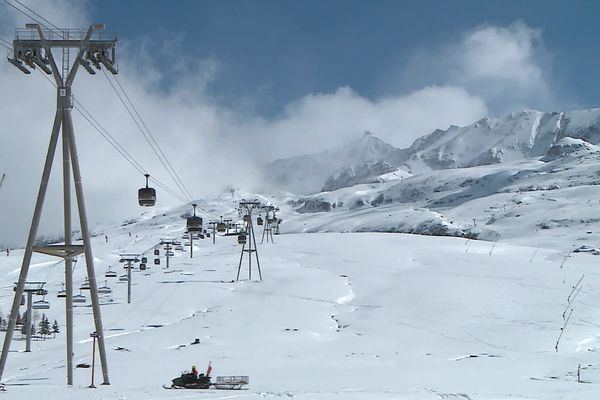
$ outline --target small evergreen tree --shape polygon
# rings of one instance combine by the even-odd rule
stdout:
[[[50,334],[50,325],[49,321],[45,315],[43,313],[39,324],[38,334],[40,334],[43,338],[45,341],[46,336]]]
[[[20,312],[18,312],[16,321],[16,325],[23,325],[23,317],[22,317]]]
[[[53,333],[54,337],[55,337],[57,333],[60,333],[59,326],[56,320],[55,320],[52,326],[52,330],[51,333]]]

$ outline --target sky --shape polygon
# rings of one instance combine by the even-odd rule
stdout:
[[[332,0],[278,1],[40,0],[18,0],[60,27],[85,27],[92,23],[103,23],[118,36],[119,80],[193,196],[210,196],[230,186],[260,191],[262,182],[261,165],[273,159],[319,151],[358,137],[367,129],[399,148],[409,146],[415,139],[434,130],[469,124],[485,116],[500,116],[519,109],[560,110],[595,107],[600,89],[600,56],[596,49],[595,23],[600,15],[600,3],[593,1],[376,1]],[[11,226],[0,233],[0,243],[24,243],[32,212],[55,109],[54,88],[38,73],[27,76],[7,63],[0,63],[0,88],[6,95],[0,101],[0,116],[5,125],[0,132],[0,172],[7,172],[7,179],[0,191],[0,208],[8,211],[0,217],[0,226]],[[134,196],[143,179],[76,111],[74,117],[90,218],[94,222],[118,220],[140,212]],[[102,73],[92,76],[80,70],[74,85],[74,95],[143,166],[147,172],[174,187]],[[60,225],[60,163],[55,164],[42,233],[55,233]],[[7,3],[19,6],[16,0],[1,0],[0,5],[0,38],[11,42],[15,28],[31,22]],[[171,207],[182,202],[160,192],[158,206]]]

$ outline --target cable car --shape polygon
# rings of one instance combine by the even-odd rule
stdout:
[[[246,232],[242,232],[238,234],[238,244],[246,244],[247,239],[246,238]]]
[[[64,284],[61,284],[61,289],[57,294],[57,298],[66,298],[66,290],[64,288]]]
[[[140,263],[139,268],[141,270],[146,270],[146,267],[147,269],[146,263]]]
[[[141,259],[141,263],[147,263],[147,257],[142,257]]]
[[[107,272],[105,273],[105,277],[108,278],[112,278],[117,277],[117,273],[114,271],[112,271],[110,265],[109,268]]]
[[[160,255],[160,251],[159,249],[155,249],[154,251],[154,255],[156,256]]]
[[[260,215],[257,219],[257,224],[258,226],[262,226],[264,223],[263,219]]]
[[[160,265],[160,260],[161,259],[157,258],[154,260],[154,264],[156,265]]]
[[[103,294],[108,294],[112,292],[112,291],[108,285],[107,286],[107,281],[105,281],[105,285],[101,287],[98,288],[98,293]]]
[[[85,282],[80,286],[80,290],[90,290],[89,281],[87,277],[86,276]]]
[[[33,302],[32,307],[35,310],[45,310],[50,308],[50,303],[43,298],[42,300],[36,301]]]
[[[193,216],[187,218],[187,221],[186,225],[187,227],[187,231],[191,233],[194,232],[202,231],[202,227],[203,221],[201,217],[196,216],[196,210],[197,204],[193,204]]]
[[[73,299],[73,303],[85,303],[86,301],[86,297],[81,293],[81,289],[80,292],[78,295],[73,296],[72,301]]]
[[[138,189],[138,197],[139,205],[145,207],[150,207],[155,205],[156,201],[156,190],[148,186],[148,180],[150,176],[149,174],[145,174],[146,180],[146,187]]]

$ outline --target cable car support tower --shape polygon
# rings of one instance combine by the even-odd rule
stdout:
[[[248,279],[252,280],[252,253],[255,254],[260,281],[262,281],[262,276],[258,254],[254,229],[253,224],[252,211],[256,209],[260,209],[262,205],[258,200],[248,201],[242,199],[239,203],[239,209],[244,215],[244,220],[246,227],[246,232],[239,235],[243,235],[243,242],[237,242],[243,245],[242,246],[238,268],[236,281],[239,281],[239,279],[244,253],[248,253]],[[248,246],[246,249],[246,243]]]
[[[24,291],[33,251],[63,258],[65,263],[67,346],[67,385],[73,385],[73,292],[72,259],[83,252],[85,257],[90,289],[95,330],[98,334],[98,344],[104,384],[109,385],[109,379],[103,328],[86,210],[79,162],[71,113],[73,107],[72,86],[76,74],[80,66],[92,75],[103,67],[117,75],[116,56],[116,37],[105,32],[104,25],[92,25],[87,30],[59,29],[42,28],[39,24],[26,24],[25,29],[17,29],[12,54],[8,58],[9,62],[26,74],[31,74],[31,69],[38,68],[48,75],[53,75],[57,88],[57,107],[48,149],[23,259],[0,358],[0,383],[4,372],[16,323],[21,297]],[[64,245],[54,245],[39,247],[34,246],[43,208],[48,184],[59,136],[62,136],[64,208]],[[83,241],[82,245],[72,245],[71,190],[71,171],[74,182],[77,207]],[[53,48],[62,51],[62,69],[58,67],[52,52]],[[71,49],[78,54],[72,64],[68,59]]]

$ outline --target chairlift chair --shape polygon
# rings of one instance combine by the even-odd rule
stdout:
[[[34,301],[32,305],[32,308],[35,310],[45,310],[50,308],[50,305],[48,301],[45,301],[45,297],[41,299],[43,300]]]
[[[148,180],[150,175],[145,173],[146,181],[146,187],[138,189],[138,197],[139,205],[145,207],[150,207],[155,205],[156,201],[156,190],[148,186]]]
[[[101,287],[98,288],[98,293],[103,294],[108,294],[112,292],[112,291],[108,285],[107,286],[107,281],[105,281],[105,285]]]
[[[126,274],[122,274],[124,275],[119,276],[119,281],[123,282],[127,282],[128,280],[128,275]]]
[[[87,277],[86,276],[85,282],[80,286],[80,290],[90,290],[89,281]]]
[[[82,293],[80,289],[80,293],[78,295],[74,295],[72,299],[73,303],[84,303],[86,302],[86,298]]]
[[[64,284],[61,285],[61,289],[57,294],[57,298],[66,298],[66,290],[64,288]]]
[[[114,271],[112,271],[110,265],[109,268],[107,272],[105,273],[105,277],[108,278],[112,278],[117,277],[117,273]]]

